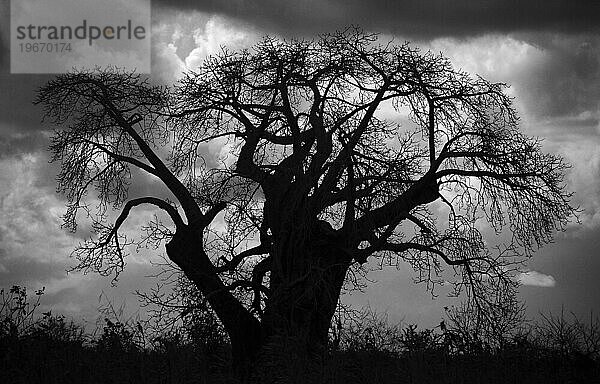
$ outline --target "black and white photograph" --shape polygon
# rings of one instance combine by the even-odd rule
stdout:
[[[347,0],[0,0],[0,383],[40,383],[288,383],[345,384],[600,383],[600,2],[593,0]]]

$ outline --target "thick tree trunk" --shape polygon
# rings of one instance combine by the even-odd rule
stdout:
[[[303,247],[284,247],[278,249],[286,253],[285,257],[273,259],[284,261],[273,267],[271,274],[271,295],[266,305],[265,312],[261,323],[229,292],[215,272],[212,264],[202,247],[202,236],[187,228],[176,234],[166,247],[169,258],[179,266],[190,280],[200,289],[223,324],[230,338],[232,349],[232,364],[235,372],[242,382],[286,382],[303,377],[310,381],[308,377],[316,372],[315,365],[323,356],[326,351],[330,321],[334,313],[349,264],[348,257],[335,248],[322,242]]]
[[[321,363],[326,352],[330,322],[335,312],[340,293],[349,264],[347,257],[331,247],[323,245],[316,249],[312,246],[305,248],[287,249],[287,253],[295,253],[293,267],[288,265],[290,274],[285,278],[276,278],[271,280],[271,296],[267,304],[262,323],[263,341],[255,374],[264,382],[307,382],[318,381]]]

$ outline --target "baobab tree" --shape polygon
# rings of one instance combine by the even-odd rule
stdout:
[[[445,57],[413,48],[409,44],[379,43],[378,36],[351,29],[312,40],[282,40],[267,37],[250,50],[226,51],[210,58],[172,87],[154,86],[140,75],[113,69],[74,72],[58,76],[40,89],[36,102],[43,105],[46,118],[60,126],[52,140],[53,160],[62,164],[57,187],[68,198],[65,226],[74,231],[80,210],[85,208],[97,235],[74,251],[78,269],[117,276],[125,265],[127,241],[118,231],[137,205],[154,206],[168,221],[151,225],[151,239],[164,241],[167,256],[206,299],[224,326],[232,345],[233,363],[241,375],[248,374],[266,344],[292,337],[303,353],[322,352],[342,287],[355,266],[377,260],[408,262],[428,284],[455,276],[453,282],[483,314],[494,312],[514,286],[515,267],[552,238],[553,231],[563,229],[573,211],[563,179],[566,166],[559,156],[542,153],[540,140],[524,136],[506,87],[455,69]],[[146,172],[168,191],[169,195],[129,197],[129,186]],[[85,204],[87,192],[95,187],[99,209],[91,210]],[[221,148],[219,158],[208,154],[211,143]],[[108,222],[110,207],[118,210],[115,221]]]

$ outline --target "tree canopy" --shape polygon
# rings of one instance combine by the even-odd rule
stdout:
[[[57,189],[68,197],[65,225],[73,231],[82,208],[88,213],[97,235],[75,251],[79,269],[117,276],[125,265],[127,241],[118,232],[134,207],[148,203],[165,212],[170,221],[151,223],[146,240],[165,241],[167,254],[208,300],[236,344],[236,329],[254,330],[262,341],[282,329],[301,334],[305,328],[309,339],[323,339],[344,282],[356,267],[372,260],[409,263],[427,284],[446,281],[453,275],[456,290],[466,290],[474,305],[488,312],[504,301],[515,286],[515,268],[540,246],[551,241],[554,231],[563,229],[574,211],[564,184],[566,165],[559,156],[542,152],[541,139],[524,136],[505,85],[475,77],[453,67],[445,56],[392,42],[380,43],[379,37],[353,28],[313,40],[283,40],[267,37],[250,49],[234,52],[225,49],[188,73],[175,86],[156,86],[141,75],[112,68],[59,75],[40,90],[36,102],[43,104],[46,118],[59,126],[51,145],[53,160],[61,163]],[[129,196],[129,186],[142,173],[148,173],[169,190],[169,196]],[[85,203],[88,192],[95,188],[99,209],[88,209]],[[111,207],[121,211],[114,222],[107,221]]]

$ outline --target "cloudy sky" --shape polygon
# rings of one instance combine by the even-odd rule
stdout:
[[[159,82],[170,83],[224,45],[234,48],[246,47],[266,34],[288,37],[299,36],[308,38],[352,24],[444,54],[458,67],[491,80],[508,83],[521,117],[521,127],[527,134],[544,138],[544,151],[562,154],[572,166],[568,174],[569,189],[575,192],[574,203],[581,207],[580,224],[572,224],[566,232],[556,234],[555,242],[538,251],[521,277],[521,296],[527,303],[530,317],[541,311],[573,311],[582,316],[600,312],[600,270],[600,3],[596,1],[574,0],[519,1],[515,0],[417,0],[401,1],[283,0],[190,1],[153,0],[152,13],[152,77]],[[155,271],[148,261],[155,257],[145,252],[133,255],[116,288],[112,287],[109,279],[64,272],[73,262],[67,256],[84,235],[65,232],[60,227],[60,216],[64,211],[64,198],[54,192],[57,167],[48,163],[49,126],[40,125],[40,110],[30,104],[35,90],[49,79],[50,75],[18,75],[9,73],[9,9],[7,0],[2,0],[0,17],[0,288],[20,284],[35,289],[46,286],[44,303],[55,311],[94,320],[99,295],[103,292],[118,302],[127,301],[130,312],[135,310],[135,300],[130,293],[136,289],[147,289],[155,283],[148,275]],[[423,287],[412,284],[412,271],[385,270],[370,275],[376,282],[362,295],[354,295],[347,300],[357,305],[366,305],[390,313],[391,318],[432,325],[439,322],[443,306],[453,302],[443,298],[433,300]],[[151,211],[138,211],[138,215],[127,224],[132,231],[151,215]]]

